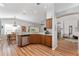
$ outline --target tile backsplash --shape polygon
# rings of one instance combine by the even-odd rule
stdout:
[[[52,33],[52,29],[46,29],[48,30],[51,35]]]

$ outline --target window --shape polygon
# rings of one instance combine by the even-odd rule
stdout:
[[[16,27],[13,26],[13,24],[5,24],[5,31],[4,29],[5,33],[3,34],[11,34],[13,32],[17,32],[15,31],[19,28],[17,27],[21,27],[19,25]]]

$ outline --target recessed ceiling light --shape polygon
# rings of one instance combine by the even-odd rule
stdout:
[[[2,3],[0,3],[0,6],[2,7],[6,6]]]

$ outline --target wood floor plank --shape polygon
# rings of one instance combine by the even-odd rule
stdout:
[[[46,55],[42,53],[37,49],[39,47],[35,48],[32,44],[32,46],[30,46],[35,52],[38,53],[39,56],[43,55],[41,56],[46,56]]]
[[[5,40],[6,41],[0,41],[0,55],[3,56],[78,56],[77,49],[77,44],[75,44],[75,43],[63,40],[62,39],[59,43],[58,41],[58,48],[57,46],[56,50],[52,50],[52,48],[45,46],[41,44],[31,44],[24,47],[18,47],[15,42],[15,41],[10,42],[10,44],[7,44],[9,43]],[[5,44],[4,45],[4,43],[5,43]]]
[[[41,52],[39,52],[41,51],[37,49],[38,47],[31,46],[31,48],[35,48],[34,49],[40,56],[43,55],[41,56],[45,56],[47,55]],[[39,49],[40,49],[40,48],[39,47]]]
[[[38,47],[32,46],[34,47],[31,47],[36,49],[43,54],[45,55],[43,56],[52,56],[48,53],[44,51],[46,50],[43,49],[41,49]],[[38,53],[38,52],[37,51],[37,53]]]

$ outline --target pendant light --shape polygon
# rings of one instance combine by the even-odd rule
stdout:
[[[17,27],[16,22],[16,17],[14,15],[14,25],[12,26]]]

